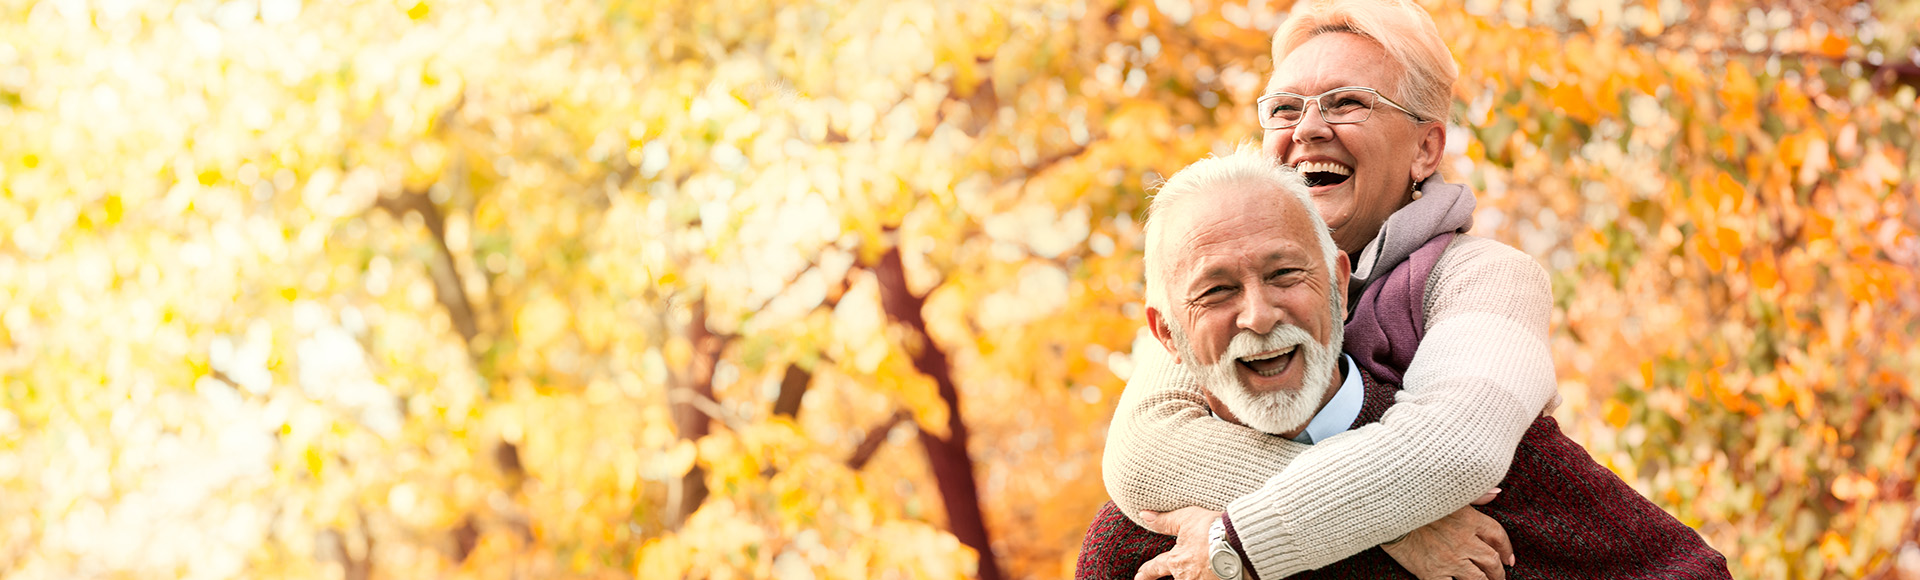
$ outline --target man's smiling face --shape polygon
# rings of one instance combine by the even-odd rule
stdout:
[[[1247,426],[1276,434],[1299,428],[1323,405],[1338,344],[1328,347],[1340,321],[1334,311],[1335,283],[1305,208],[1282,192],[1259,193],[1243,185],[1224,191],[1203,193],[1184,200],[1167,215],[1167,312],[1155,312],[1156,324],[1171,324],[1161,338],[1182,360],[1201,371],[1209,389]],[[1341,263],[1330,266],[1344,270],[1345,255],[1337,255]]]

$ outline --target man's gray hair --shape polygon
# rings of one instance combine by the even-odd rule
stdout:
[[[1334,305],[1346,298],[1339,295],[1339,274],[1335,265],[1338,251],[1300,173],[1264,155],[1253,143],[1243,143],[1233,153],[1223,157],[1208,157],[1181,169],[1161,185],[1151,199],[1145,222],[1145,264],[1147,305],[1163,313],[1169,312],[1166,265],[1167,233],[1161,224],[1165,214],[1185,198],[1204,193],[1239,187],[1259,195],[1270,195],[1278,203],[1296,203],[1306,211],[1321,249],[1331,284]],[[1336,308],[1336,321],[1340,309]]]

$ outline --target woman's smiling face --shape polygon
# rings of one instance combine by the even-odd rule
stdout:
[[[1315,202],[1342,252],[1356,253],[1376,236],[1387,217],[1410,201],[1409,188],[1415,179],[1434,173],[1444,146],[1444,129],[1440,123],[1422,123],[1383,102],[1364,123],[1328,125],[1321,119],[1319,110],[1309,111],[1296,127],[1265,131],[1263,149],[1276,159],[1301,171],[1306,177]],[[1397,94],[1401,69],[1378,42],[1350,33],[1335,32],[1318,35],[1291,52],[1278,66],[1266,90],[1312,96],[1335,88],[1351,86],[1370,87],[1391,98]]]

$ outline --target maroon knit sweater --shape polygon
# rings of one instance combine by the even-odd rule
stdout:
[[[1561,432],[1553,417],[1537,419],[1522,438],[1498,498],[1478,509],[1502,525],[1513,544],[1517,565],[1508,570],[1509,579],[1693,579],[1730,578],[1725,558],[1710,547],[1694,531],[1641,496]],[[1086,579],[1131,578],[1143,563],[1173,547],[1174,537],[1152,533],[1124,517],[1110,501],[1100,511],[1083,542],[1075,578]],[[1377,546],[1326,567],[1294,575],[1293,579],[1415,578]],[[1368,372],[1361,371],[1366,396],[1356,427],[1376,421],[1392,403],[1395,388],[1375,382]]]
[[[1573,578],[1610,579],[1730,579],[1725,558],[1706,544],[1697,533],[1645,499],[1561,432],[1553,417],[1538,418],[1520,441],[1497,500],[1476,508],[1501,524],[1512,542],[1517,563],[1506,576],[1513,580]],[[1376,422],[1391,404],[1399,385],[1376,382],[1375,374],[1397,378],[1410,362],[1424,332],[1423,294],[1426,281],[1453,234],[1439,233],[1381,279],[1369,284],[1346,326],[1348,339],[1342,348],[1356,360],[1365,390],[1363,408],[1352,427]],[[1075,576],[1082,579],[1130,579],[1144,562],[1172,548],[1176,539],[1147,531],[1125,518],[1110,501],[1100,511],[1084,539]],[[1296,574],[1290,578],[1414,578],[1381,549],[1375,547],[1320,569]]]

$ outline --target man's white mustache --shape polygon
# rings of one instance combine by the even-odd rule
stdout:
[[[1293,348],[1316,343],[1310,333],[1299,327],[1286,324],[1277,324],[1266,334],[1257,334],[1251,331],[1242,331],[1235,336],[1222,356],[1222,360],[1237,362],[1242,359],[1282,349]]]
[[[1331,344],[1322,344],[1303,328],[1285,324],[1277,325],[1262,335],[1247,330],[1236,334],[1220,357],[1212,364],[1199,365],[1196,369],[1203,382],[1229,411],[1244,424],[1257,430],[1276,434],[1303,427],[1318,409],[1322,396],[1329,387],[1328,382],[1338,351]],[[1250,391],[1239,373],[1240,360],[1283,349],[1293,349],[1295,358],[1288,363],[1289,368],[1299,365],[1302,382],[1296,389],[1257,394]],[[1182,340],[1181,350],[1191,357],[1191,347]]]

